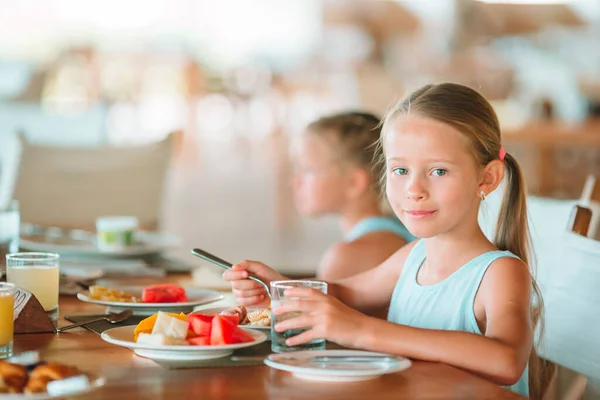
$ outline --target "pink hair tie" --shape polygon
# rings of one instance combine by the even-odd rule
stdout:
[[[501,146],[500,149],[499,155],[499,159],[502,161],[504,161],[506,154],[506,152],[503,146]]]

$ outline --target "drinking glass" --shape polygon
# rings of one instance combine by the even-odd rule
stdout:
[[[325,339],[316,339],[304,344],[293,346],[287,346],[285,342],[288,338],[298,335],[307,330],[307,328],[299,329],[292,329],[281,332],[276,332],[274,328],[275,324],[301,315],[301,312],[292,312],[279,315],[273,315],[271,319],[272,351],[277,353],[304,350],[324,350],[326,346]],[[297,287],[303,287],[315,289],[327,294],[327,283],[320,281],[286,280],[288,281],[277,281],[271,282],[271,308],[273,309],[290,300],[300,300],[297,298],[289,298],[284,295],[286,289]]]
[[[13,313],[14,309],[14,301],[15,285],[10,283],[0,282],[0,359],[10,357],[12,356],[14,325]]]
[[[26,290],[35,296],[51,319],[56,322],[58,318],[59,278],[59,255],[54,253],[25,252],[21,253],[10,254],[6,256],[7,262],[7,281],[22,289]]]

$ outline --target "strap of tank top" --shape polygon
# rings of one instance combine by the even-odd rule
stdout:
[[[400,278],[403,281],[407,279],[411,282],[416,282],[416,274],[419,268],[422,264],[425,259],[426,255],[424,243],[424,240],[418,240],[414,245],[406,259],[403,268]]]

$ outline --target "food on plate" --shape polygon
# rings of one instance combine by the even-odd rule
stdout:
[[[159,314],[158,315],[158,313],[146,318],[139,323],[136,327],[134,331],[134,341],[137,341],[138,337],[141,333],[152,333],[154,329],[155,324]],[[187,316],[183,313],[178,314],[162,312],[160,314],[164,314],[171,317],[187,322]]]
[[[216,315],[190,314],[186,316],[182,314],[173,314],[162,312],[158,313],[141,321],[134,331],[134,341],[141,344],[158,345],[191,345],[196,346],[219,345],[225,345],[250,342],[255,340],[253,336],[245,330],[238,327],[239,319],[237,315]]]
[[[238,315],[240,321],[239,325],[252,326],[262,326],[266,327],[271,325],[271,314],[270,309],[260,309],[248,312],[245,306],[237,306],[222,311],[218,314],[223,315]]]
[[[247,313],[247,318],[248,322],[247,325],[256,326],[271,326],[271,313],[270,309],[261,309],[257,310]]]
[[[27,370],[24,366],[3,361],[0,361],[0,393],[21,393],[27,382],[28,376]]]
[[[28,367],[15,362],[0,361],[0,393],[23,393],[27,394],[40,393],[45,393],[54,394],[66,392],[72,392],[74,382],[78,386],[75,390],[89,388],[89,378],[81,373],[77,368],[69,365],[58,363],[50,363],[38,362]],[[77,382],[67,379],[75,377]]]
[[[101,286],[96,285],[92,285],[89,289],[89,297],[94,300],[106,301],[115,302],[131,302],[136,303],[141,301],[133,295],[116,289],[111,289]]]
[[[89,297],[94,300],[116,302],[139,303],[182,303],[188,301],[185,289],[178,285],[172,284],[158,284],[144,287],[142,293],[142,297],[138,299],[135,295],[116,289],[111,289],[106,287],[95,285],[89,287]]]
[[[142,295],[142,301],[145,303],[179,303],[188,301],[186,294],[185,289],[180,286],[172,284],[161,284],[144,287]]]

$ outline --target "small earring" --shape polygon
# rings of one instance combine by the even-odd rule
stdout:
[[[486,195],[484,191],[482,190],[481,189],[480,196],[482,201],[485,201],[486,197]]]

